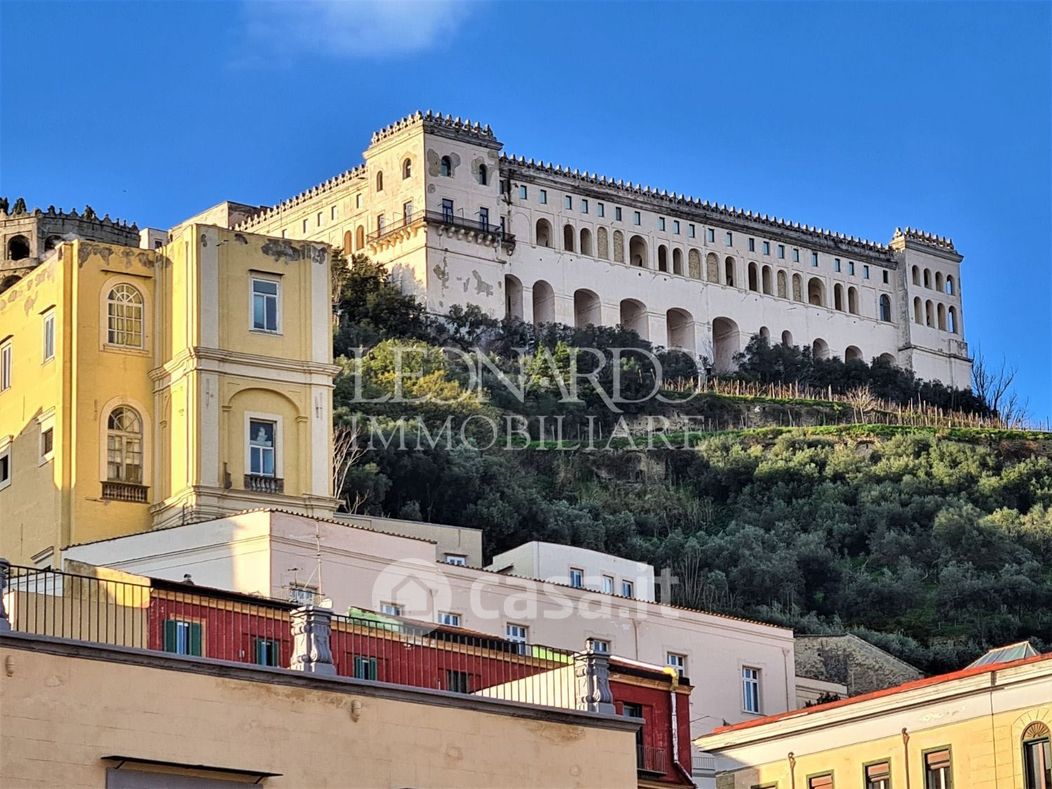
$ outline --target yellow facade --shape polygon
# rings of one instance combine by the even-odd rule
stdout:
[[[9,358],[6,385],[0,393],[0,555],[18,563],[51,564],[63,547],[265,505],[282,507],[309,514],[331,514],[331,392],[332,386],[329,260],[326,247],[193,224],[178,227],[165,247],[150,250],[79,241],[65,244],[0,297],[0,352]],[[273,305],[262,329],[253,325],[256,296]],[[265,449],[250,448],[249,425],[266,427]],[[250,459],[255,450],[259,474],[253,474]],[[52,452],[42,451],[50,429]],[[268,293],[255,294],[258,281]]]
[[[1045,749],[1052,722],[1052,654],[1024,661],[984,667],[910,683],[896,688],[779,716],[751,725],[724,728],[696,740],[695,745],[717,757],[717,789],[810,789],[815,786],[867,788],[866,770],[886,763],[890,783],[876,786],[905,787],[951,786],[960,789],[1043,789],[1047,783],[1029,784],[1024,776],[1026,742]],[[938,783],[946,775],[951,783]],[[833,783],[821,783],[829,775]]]

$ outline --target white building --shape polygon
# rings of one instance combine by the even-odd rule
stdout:
[[[897,231],[888,245],[507,154],[489,126],[419,112],[374,133],[362,164],[269,209],[225,203],[205,213],[242,230],[321,241],[385,262],[404,288],[425,299],[428,309],[441,314],[454,305],[477,304],[493,316],[514,315],[528,321],[627,326],[658,345],[682,348],[711,359],[724,370],[753,333],[767,334],[773,342],[810,346],[817,355],[865,359],[883,357],[924,377],[960,387],[969,385],[971,364],[964,338],[959,255],[950,240],[910,229]]]
[[[495,572],[549,581],[565,585],[654,602],[655,598],[654,585],[654,570],[651,565],[588,549],[539,541],[532,541],[495,556],[487,569]]]

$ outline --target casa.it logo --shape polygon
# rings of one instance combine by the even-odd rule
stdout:
[[[372,590],[372,609],[378,611],[384,610],[385,606],[396,605],[402,616],[414,619],[432,620],[438,611],[449,611],[452,607],[452,592],[447,581],[436,569],[434,563],[416,559],[403,559],[389,565],[377,577]]]

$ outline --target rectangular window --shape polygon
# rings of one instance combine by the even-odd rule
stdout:
[[[453,199],[443,198],[441,204],[443,221],[451,222],[454,217],[454,204]]]
[[[749,237],[747,243],[748,247],[748,251],[755,252],[755,238]]]
[[[568,195],[564,195],[564,208],[567,210],[572,210],[572,205],[573,201],[572,196]]]
[[[398,604],[386,602],[382,602],[380,608],[382,614],[389,616],[395,616],[397,617],[402,615],[402,607]]]
[[[770,249],[771,249],[769,241],[763,241],[763,255],[770,255]]]
[[[438,617],[438,624],[456,627],[461,627],[462,618],[460,614],[449,612],[439,612]]]
[[[693,224],[688,224],[688,238],[696,238],[696,226]]]
[[[589,204],[587,198],[581,198],[581,211],[584,215],[589,213]]]
[[[414,206],[412,200],[403,204],[403,221],[405,225],[411,225],[414,211]]]
[[[302,231],[305,235],[306,234],[308,230],[308,219],[303,219],[302,222]]]
[[[870,267],[867,265],[863,265],[863,279],[870,280]]]
[[[11,448],[9,444],[0,448],[0,490],[7,487],[11,484],[12,473],[11,460]]]
[[[799,248],[793,248],[792,253],[792,262],[800,262],[800,252]]]
[[[376,218],[376,222],[377,234],[381,235],[384,233],[386,225],[386,220],[385,215],[381,213]]]
[[[360,193],[355,195],[355,205],[356,209],[361,209],[362,205],[362,194]]]
[[[715,232],[713,228],[706,228],[706,242],[714,242]]]
[[[729,247],[733,246],[733,234],[730,230],[725,233],[725,246]]]
[[[778,259],[785,259],[785,245],[779,244],[777,248],[777,255]]]
[[[589,638],[586,643],[587,649],[600,654],[609,654],[610,650],[610,642],[607,640],[595,638]]]
[[[811,267],[818,267],[819,263],[819,257],[817,252],[812,252],[811,257]]]
[[[276,432],[276,422],[265,420],[249,419],[249,473],[253,475],[275,477]]]
[[[355,655],[353,659],[353,674],[354,678],[366,680],[376,681],[378,677],[378,662],[376,657],[359,655]]]
[[[865,789],[890,789],[890,761],[884,761],[878,763],[865,766],[864,771],[864,785]]]
[[[444,556],[445,563],[458,566],[466,566],[467,563],[465,555],[446,553]]]
[[[547,204],[548,200],[547,199],[547,191],[544,189],[539,189],[539,204]]]
[[[254,662],[258,665],[278,667],[280,658],[279,643],[277,640],[259,637],[253,637],[254,651]]]
[[[528,639],[528,627],[518,624],[508,623],[506,626],[506,636],[507,640],[517,645],[517,651],[521,654],[526,654],[526,646]]]
[[[279,282],[272,280],[265,280],[252,278],[252,329],[261,331],[274,332],[279,332]]]
[[[676,669],[680,678],[683,678],[686,674],[686,656],[676,653],[668,652],[666,658],[666,663],[668,666]]]
[[[602,589],[604,593],[612,594],[614,593],[615,585],[614,576],[603,575],[602,580]]]
[[[164,651],[179,655],[202,656],[202,623],[171,619],[164,622]]]
[[[634,219],[633,221],[634,225],[641,225],[641,213],[638,211],[634,211]]]
[[[848,272],[851,276],[855,274],[855,264],[853,261],[849,261],[848,264]]]
[[[604,203],[598,201],[596,208],[598,217],[605,217],[605,208]]]
[[[677,235],[681,234],[680,233],[681,226],[679,220],[673,220],[673,234]]]
[[[834,272],[841,272],[842,268],[841,263],[841,258],[834,258],[833,268]]]
[[[12,384],[12,345],[10,341],[0,346],[0,392],[4,391],[10,388]]]
[[[883,284],[889,284],[889,272],[885,269],[882,273],[882,278]]]
[[[322,223],[322,212],[318,211],[316,215],[316,227],[320,227]]]
[[[453,692],[465,694],[471,693],[471,688],[470,675],[468,672],[452,670],[446,670],[446,690]]]
[[[634,597],[634,585],[632,581],[623,580],[621,586],[621,596],[628,598]]]
[[[620,222],[622,219],[622,207],[615,207],[615,220]]]
[[[330,209],[330,220],[336,220],[338,213],[338,207],[334,204]]]
[[[528,187],[525,185],[519,185],[519,198],[522,200],[528,200]]]
[[[750,713],[759,713],[761,708],[760,705],[760,669],[748,667],[742,667],[742,675],[743,711]]]
[[[666,230],[666,221],[664,217],[658,217],[658,228],[661,232]]]
[[[578,568],[571,568],[569,572],[569,586],[576,588],[583,588],[583,571]]]
[[[833,789],[834,785],[833,776],[832,772],[821,775],[808,777],[807,789]]]
[[[54,340],[55,316],[53,311],[49,311],[44,314],[43,321],[43,349],[42,351],[43,361],[46,362],[54,358],[55,350]]]
[[[923,755],[924,765],[925,785],[924,789],[952,789],[953,784],[952,777],[952,767],[951,754],[949,748],[945,748],[929,752]]]
[[[480,207],[479,212],[479,225],[482,230],[489,230],[489,212],[487,207]]]
[[[48,427],[41,432],[40,451],[40,456],[41,462],[45,462],[53,458],[53,427]]]

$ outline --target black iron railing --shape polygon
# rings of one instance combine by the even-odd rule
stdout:
[[[497,240],[506,245],[515,246],[515,236],[507,231],[499,224],[495,224],[485,219],[476,219],[459,216],[445,211],[426,211],[426,218],[428,222],[451,227],[477,232],[492,239]]]

